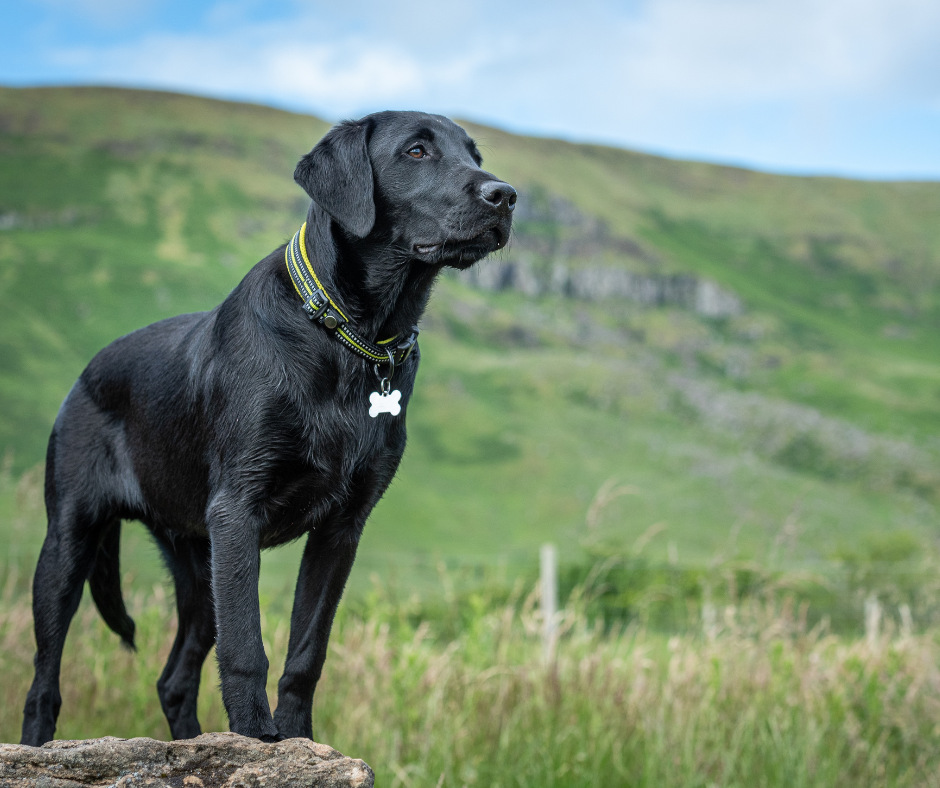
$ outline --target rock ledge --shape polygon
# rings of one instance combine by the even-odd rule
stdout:
[[[209,733],[190,740],[163,742],[147,738],[123,739],[113,737],[76,741],[52,741],[40,747],[0,744],[0,788],[214,788],[373,788],[374,778],[371,768],[361,760],[348,758],[330,747],[301,738],[270,744],[231,733]]]

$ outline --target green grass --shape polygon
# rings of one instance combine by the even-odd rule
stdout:
[[[898,649],[862,654],[850,634],[860,626],[863,598],[872,591],[896,605],[907,599],[923,629],[937,624],[934,595],[912,592],[912,584],[927,586],[932,564],[877,557],[907,544],[918,557],[936,554],[940,490],[940,184],[787,177],[506,133],[469,124],[490,169],[545,205],[561,198],[644,257],[604,249],[565,260],[572,269],[603,264],[654,274],[687,273],[711,279],[743,299],[743,315],[716,321],[676,308],[473,291],[452,276],[442,276],[422,325],[422,365],[409,418],[409,444],[399,475],[369,521],[350,583],[349,607],[365,604],[376,579],[396,595],[388,610],[439,597],[442,566],[460,594],[496,587],[501,605],[516,578],[531,580],[540,543],[558,543],[570,586],[582,583],[595,560],[619,559],[606,590],[586,613],[651,625],[643,643],[599,635],[570,650],[570,659],[591,662],[590,649],[637,670],[633,654],[666,653],[663,631],[677,626],[680,650],[700,648],[680,614],[656,623],[654,595],[665,594],[683,610],[703,605],[706,583],[719,599],[715,577],[754,569],[763,589],[785,578],[811,578],[795,590],[813,622],[829,616],[843,639],[805,647],[797,637],[772,648],[729,638],[718,661],[751,653],[754,669],[783,677],[736,721],[693,715],[694,724],[720,733],[727,752],[749,753],[722,767],[716,742],[701,756],[693,729],[626,704],[632,749],[602,730],[625,731],[615,713],[578,711],[576,691],[552,708],[542,705],[555,679],[544,675],[516,620],[511,660],[498,650],[473,652],[473,633],[500,610],[493,600],[444,628],[470,655],[454,657],[443,637],[414,640],[420,614],[396,629],[400,612],[358,610],[339,635],[372,650],[387,624],[390,659],[452,665],[445,704],[414,714],[441,736],[421,735],[403,705],[351,728],[324,721],[323,736],[368,741],[368,758],[390,764],[387,783],[435,784],[442,770],[449,784],[503,783],[520,751],[528,754],[518,784],[566,784],[557,770],[578,760],[568,737],[598,725],[596,758],[612,774],[624,763],[635,784],[777,784],[801,770],[810,784],[914,784],[936,761],[933,745],[923,745],[923,762],[904,749],[929,713],[902,734],[886,733],[896,709],[858,727],[816,705],[788,705],[779,698],[804,698],[783,668],[814,653],[832,669],[832,685],[853,698],[877,672],[876,693],[893,691]],[[106,343],[151,321],[217,305],[255,262],[292,234],[303,218],[307,200],[291,180],[294,164],[327,128],[321,120],[266,108],[147,91],[72,89],[0,89],[0,307],[0,573],[17,616],[44,533],[40,462],[57,408],[84,365]],[[143,526],[125,523],[121,562],[152,651],[168,648],[164,602],[144,603],[167,579]],[[104,644],[95,671],[123,671],[149,693],[117,717],[108,690],[81,735],[138,724],[133,730],[162,730],[150,690],[158,662],[133,663]],[[265,553],[261,582],[272,646],[278,642],[298,558],[296,545]],[[484,716],[492,677],[505,675],[525,714],[552,721],[544,730],[512,715],[497,725]],[[411,703],[425,673],[403,670],[403,690],[371,684],[396,704]],[[550,217],[523,228],[534,237],[565,238],[570,229]],[[668,673],[660,672],[645,701],[669,710]],[[859,759],[863,748],[885,755],[883,780]],[[23,628],[7,639],[25,667],[28,639]],[[924,635],[916,659],[933,659],[933,635]],[[604,502],[611,478],[631,493]],[[14,718],[24,687],[10,683]],[[111,642],[91,623],[94,644]],[[486,738],[506,724],[506,742]],[[689,675],[707,679],[705,662]]]
[[[369,521],[352,586],[365,590],[371,572],[424,586],[435,581],[437,563],[502,567],[510,575],[528,570],[541,541],[556,540],[573,560],[583,555],[585,510],[604,481],[614,476],[638,492],[611,505],[598,529],[606,540],[628,546],[652,524],[666,524],[647,549],[662,562],[673,542],[681,564],[699,567],[724,550],[732,530],[739,557],[761,559],[787,522],[797,521],[790,565],[819,567],[866,535],[899,530],[929,544],[935,540],[940,412],[940,349],[937,345],[940,186],[783,177],[508,134],[474,126],[490,168],[543,201],[562,196],[587,215],[604,219],[613,234],[633,238],[658,261],[645,266],[706,276],[737,292],[748,309],[738,318],[714,322],[677,309],[474,292],[445,276],[432,299],[422,334],[423,363],[410,420],[410,444],[399,476]],[[320,120],[269,109],[153,92],[94,89],[1,90],[0,95],[0,215],[16,219],[0,236],[0,439],[16,478],[39,463],[56,408],[90,357],[113,338],[154,320],[216,305],[254,262],[294,231],[306,202],[290,178],[294,163],[326,127]],[[901,441],[907,459],[848,461],[850,449],[800,432],[782,448],[753,424],[736,431],[687,402],[673,376],[756,397],[768,413],[787,404],[810,407],[881,442]],[[0,540],[25,574],[44,530],[39,515],[17,530],[8,516],[0,521]],[[163,573],[139,526],[126,527],[125,564],[146,588]],[[288,573],[298,558],[295,547],[271,553],[265,562]],[[555,235],[563,230],[550,222],[534,229]],[[636,264],[607,254],[604,264]]]
[[[658,788],[763,785],[812,786],[935,786],[940,757],[936,736],[940,649],[937,632],[901,635],[890,626],[867,640],[837,638],[821,628],[808,629],[784,597],[724,608],[706,628],[666,637],[639,626],[608,632],[589,623],[575,593],[561,615],[562,636],[549,663],[543,662],[535,594],[522,585],[505,604],[479,594],[467,598],[456,637],[443,634],[455,611],[433,619],[418,617],[413,603],[397,603],[378,587],[354,612],[346,608],[336,625],[314,708],[314,737],[373,765],[378,786],[654,786]],[[82,608],[66,647],[62,673],[63,704],[58,733],[63,739],[106,735],[168,737],[153,688],[175,628],[165,595],[137,595],[130,606],[139,624],[139,654],[122,649],[88,605]],[[30,614],[24,600],[7,596],[0,607],[0,667],[5,678],[0,695],[0,740],[17,739],[22,701],[31,676]],[[275,601],[264,609],[263,633],[272,668],[268,683],[272,701],[287,642],[287,620]],[[204,730],[226,728],[212,659],[204,669],[199,711]]]
[[[422,366],[409,419],[409,444],[400,473],[370,519],[340,614],[315,707],[315,737],[372,764],[380,786],[937,786],[940,632],[937,544],[940,485],[940,184],[786,177],[511,134],[470,124],[491,170],[544,203],[561,198],[644,251],[643,260],[607,250],[566,261],[573,268],[599,264],[708,277],[742,298],[745,314],[716,322],[678,309],[471,291],[451,276],[441,280],[422,326]],[[297,160],[327,128],[321,120],[262,107],[145,91],[70,89],[0,90],[0,366],[0,672],[0,740],[16,741],[33,655],[28,583],[45,531],[41,484],[45,442],[58,405],[92,354],[117,336],[166,316],[215,306],[253,264],[296,230],[307,202],[290,177]],[[125,593],[138,624],[139,654],[123,651],[85,600],[65,646],[60,737],[169,735],[153,689],[176,630],[165,572],[143,526],[128,522],[121,537]],[[260,583],[271,696],[283,657],[299,545],[264,553]],[[566,607],[554,662],[543,663],[534,582],[538,545],[558,544]],[[212,658],[205,667],[199,713],[206,730],[227,728]],[[863,604],[874,594],[884,607],[881,631],[863,638]],[[539,237],[565,239],[565,226],[541,220],[523,229]],[[903,604],[913,614],[913,632],[901,631]]]

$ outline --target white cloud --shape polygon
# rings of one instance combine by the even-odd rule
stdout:
[[[436,88],[450,88],[466,80],[475,68],[475,58],[458,52],[431,66],[418,55],[379,36],[354,35],[328,42],[308,33],[317,26],[305,20],[298,23],[255,25],[219,34],[152,35],[135,42],[100,48],[76,47],[59,49],[50,55],[59,63],[89,73],[94,80],[194,90],[231,96],[264,98],[318,109],[334,116],[345,115],[366,106],[418,101]]]
[[[263,55],[264,79],[282,94],[305,97],[314,102],[334,106],[353,106],[366,98],[373,101],[395,99],[414,91],[423,91],[425,78],[417,63],[409,56],[386,47],[357,46],[348,43],[342,47],[321,47],[315,48],[296,46],[275,49]]]
[[[197,88],[237,92],[265,90],[282,97],[285,92],[326,106],[348,109],[411,96],[419,98],[446,90],[497,95],[503,90],[546,98],[570,88],[601,103],[606,95],[624,95],[658,103],[681,101],[737,103],[827,97],[940,96],[940,3],[930,0],[654,0],[627,14],[597,2],[578,9],[560,5],[539,10],[525,4],[500,14],[501,23],[489,25],[469,20],[495,11],[492,3],[480,2],[458,14],[447,4],[360,4],[325,19],[323,8],[300,9],[295,19],[260,25],[242,21],[243,3],[224,3],[213,8],[210,17],[234,22],[197,33],[151,36],[116,46],[52,53],[53,57],[84,65],[99,76],[188,83]],[[89,5],[108,6],[114,0],[82,0]]]
[[[662,0],[648,5],[647,12],[629,32],[631,46],[622,59],[624,74],[646,87],[682,99],[745,102],[759,100],[800,99],[831,95],[876,98],[895,92],[940,93],[940,68],[925,74],[920,65],[925,59],[940,67],[940,4],[932,0],[792,0],[787,3],[767,0]]]

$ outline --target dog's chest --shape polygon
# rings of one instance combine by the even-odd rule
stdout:
[[[369,415],[368,400],[364,397],[357,410],[342,407],[322,408],[310,424],[297,454],[271,468],[264,505],[269,513],[262,546],[271,546],[295,539],[309,531],[322,528],[361,529],[369,513],[384,492],[394,475],[404,451],[405,441],[404,411],[398,414],[380,413],[374,418]]]

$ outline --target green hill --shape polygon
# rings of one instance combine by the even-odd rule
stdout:
[[[507,133],[466,123],[484,153],[485,166],[520,189],[520,207],[511,248],[470,275],[444,277],[431,303],[422,334],[423,363],[410,420],[410,444],[400,475],[369,522],[354,580],[362,585],[373,569],[405,585],[433,574],[436,560],[518,568],[532,564],[538,543],[554,539],[569,558],[595,542],[631,546],[646,532],[646,553],[658,560],[697,565],[727,554],[788,566],[819,566],[851,550],[881,551],[885,533],[915,550],[937,538],[940,462],[940,184],[787,177]],[[291,235],[305,216],[306,198],[292,180],[293,166],[328,126],[318,119],[261,107],[155,92],[92,88],[0,89],[0,451],[6,450],[6,476],[18,477],[41,461],[52,420],[71,384],[94,352],[117,336],[165,316],[215,306],[253,263]],[[12,561],[30,562],[42,535],[41,517],[22,502],[37,488],[27,475],[17,498],[10,481],[0,496],[1,533]],[[133,564],[145,541],[134,529],[127,547],[133,570],[150,578],[147,562]],[[630,494],[597,497],[597,491],[613,476]],[[289,550],[269,560],[278,568],[295,557]]]

